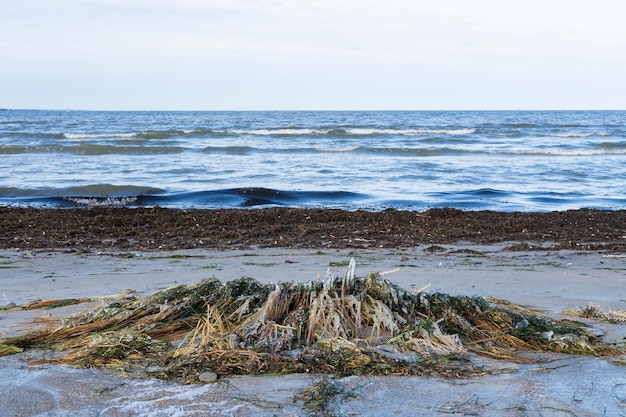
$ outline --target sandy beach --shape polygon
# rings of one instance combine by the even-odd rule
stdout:
[[[612,230],[614,237],[591,240],[585,233],[568,248],[564,240],[542,239],[506,240],[483,236],[478,239],[443,239],[405,244],[357,246],[345,245],[258,245],[258,241],[240,242],[233,248],[216,239],[210,247],[164,249],[112,244],[101,240],[101,245],[5,245],[0,254],[0,306],[21,305],[39,299],[85,298],[92,301],[49,310],[0,310],[0,337],[9,337],[27,328],[32,320],[59,318],[101,302],[98,298],[131,289],[147,294],[173,285],[192,283],[211,277],[226,281],[245,276],[264,282],[294,281],[303,282],[324,278],[328,270],[337,275],[344,274],[348,260],[355,258],[357,276],[380,271],[393,282],[414,292],[428,285],[428,291],[506,299],[554,318],[565,317],[567,309],[577,310],[591,303],[603,311],[626,311],[626,255],[621,250],[623,230]],[[51,354],[37,350],[0,358],[0,416],[119,416],[224,415],[228,416],[363,415],[429,416],[433,415],[532,416],[626,416],[626,373],[623,365],[607,359],[557,354],[542,354],[535,363],[522,365],[471,357],[488,370],[485,375],[462,379],[397,376],[352,376],[337,378],[325,375],[251,376],[227,376],[207,385],[184,385],[166,381],[125,378],[110,370],[70,368],[50,365],[30,365],[28,360]],[[311,409],[302,398],[304,390],[325,379],[338,392],[320,409]],[[625,342],[626,324],[578,318],[609,342]],[[297,239],[283,230],[283,241]],[[467,235],[478,236],[476,229],[466,228]],[[3,241],[19,241],[6,232]]]

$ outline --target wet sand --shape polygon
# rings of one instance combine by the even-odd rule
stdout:
[[[73,212],[61,210],[40,211],[3,209],[0,261],[0,308],[7,303],[23,304],[37,299],[90,298],[114,294],[126,289],[148,293],[177,284],[191,283],[213,276],[225,281],[247,275],[263,282],[316,280],[328,272],[343,275],[348,259],[355,257],[358,277],[374,271],[384,271],[389,280],[414,291],[430,284],[429,291],[498,297],[539,310],[552,317],[562,317],[565,308],[577,309],[591,303],[603,309],[626,310],[626,253],[622,250],[626,224],[621,213],[574,211],[566,218],[552,213],[550,232],[540,238],[538,228],[518,231],[536,238],[506,239],[487,228],[489,215],[482,223],[469,213],[442,210],[428,214],[419,213],[438,234],[429,237],[418,233],[423,224],[404,236],[400,232],[410,214],[395,212],[385,229],[372,223],[365,235],[366,222],[348,223],[346,211],[319,224],[319,230],[297,236],[298,223],[284,222],[279,233],[265,235],[268,225],[259,225],[258,235],[240,224],[249,225],[249,216],[284,216],[283,211],[245,211],[231,227],[225,219],[237,215],[229,211],[215,214],[210,230],[221,231],[205,242],[187,222],[189,216],[195,217],[198,225],[209,221],[212,212],[203,212],[200,220],[195,212],[153,210],[176,237],[157,239],[153,217],[147,227],[138,220],[152,211],[102,210],[112,215],[98,226],[87,219],[73,217],[73,226],[63,229]],[[30,366],[27,359],[50,353],[33,351],[0,358],[0,416],[232,415],[237,416],[350,415],[388,415],[421,416],[443,415],[522,416],[626,416],[626,370],[606,359],[545,353],[535,365],[520,365],[473,358],[490,370],[489,374],[464,380],[400,376],[382,377],[355,376],[331,380],[340,394],[333,396],[322,411],[306,408],[300,392],[327,377],[320,375],[258,376],[228,377],[211,384],[198,386],[159,381],[124,378],[107,370],[80,370],[49,365]],[[62,317],[86,307],[88,303],[49,310],[0,311],[0,337],[7,337],[27,327],[29,319]],[[608,341],[625,341],[626,325],[584,320]],[[532,222],[520,214],[498,224],[504,236],[511,236],[505,221],[529,227]],[[21,219],[23,226],[7,225],[9,214]],[[236,241],[220,236],[235,233],[245,236]],[[595,219],[594,237],[588,232],[590,219]],[[136,235],[144,232],[155,237],[153,241]],[[342,233],[340,223],[351,232]],[[182,229],[192,231],[185,238]]]

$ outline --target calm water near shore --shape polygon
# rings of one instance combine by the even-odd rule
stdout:
[[[423,210],[434,207],[453,207],[467,210],[542,211],[578,208],[626,209],[624,165],[626,161],[626,111],[561,111],[295,112],[131,112],[0,110],[0,206],[71,207],[97,205],[208,208],[285,206],[380,210],[388,208]]]

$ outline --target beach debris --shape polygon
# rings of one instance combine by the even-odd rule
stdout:
[[[303,283],[287,282],[264,284],[248,277],[225,282],[212,278],[190,285],[178,285],[144,297],[134,292],[121,293],[116,297],[101,298],[102,305],[65,318],[61,324],[39,327],[22,336],[0,340],[3,349],[49,348],[59,352],[42,361],[87,367],[104,366],[128,370],[143,369],[143,375],[197,382],[207,378],[201,375],[254,374],[301,372],[336,374],[424,374],[456,377],[485,372],[469,360],[473,354],[509,361],[531,362],[529,352],[556,352],[613,357],[626,354],[624,346],[604,343],[585,327],[554,321],[502,300],[489,301],[482,297],[454,296],[442,293],[414,292],[404,289],[377,273],[370,273],[364,278],[356,277],[354,260],[350,260],[345,276],[337,277],[328,271],[325,279]]]
[[[600,306],[589,303],[589,304],[576,310],[566,309],[563,313],[570,316],[585,318],[595,319],[612,323],[626,323],[626,311],[622,310],[614,310],[610,309],[604,312]]]
[[[23,352],[23,349],[13,345],[7,344],[0,344],[0,356],[3,356],[10,355]]]
[[[338,383],[327,378],[323,378],[322,380],[314,384],[310,387],[299,392],[299,394],[294,397],[294,399],[303,401],[305,408],[315,415],[326,416],[330,417],[334,415],[330,409],[329,411],[329,402],[334,398],[345,393],[345,389]]]
[[[90,299],[71,299],[66,299],[44,300],[35,300],[20,306],[19,305],[19,309],[26,310],[35,310],[39,309],[48,310],[72,305],[79,304],[90,301]]]

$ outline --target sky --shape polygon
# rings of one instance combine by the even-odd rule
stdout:
[[[626,109],[626,2],[622,0],[534,0],[518,1],[486,0],[314,0],[3,0],[0,15],[0,108],[123,110],[463,110]]]

